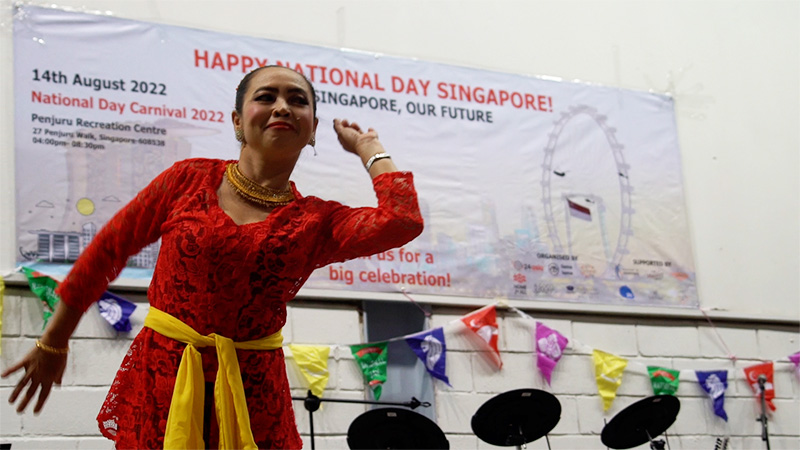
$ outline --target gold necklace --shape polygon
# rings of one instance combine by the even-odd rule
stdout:
[[[281,190],[274,189],[262,186],[248,178],[242,173],[238,167],[238,163],[229,163],[226,168],[226,178],[236,193],[246,200],[268,207],[283,206],[291,203],[294,199],[293,193],[289,185],[285,188]]]

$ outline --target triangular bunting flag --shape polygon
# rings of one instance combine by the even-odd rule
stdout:
[[[2,276],[0,276],[0,355],[2,355],[2,323],[3,307],[4,293],[5,287],[4,280]]]
[[[388,340],[383,342],[354,345],[350,346],[352,353],[373,393],[375,400],[379,400],[382,390],[382,384],[387,380]]]
[[[435,378],[440,379],[448,385],[452,387],[446,374],[446,346],[443,328],[440,327],[420,334],[411,335],[406,338],[407,343],[424,365],[429,374]]]
[[[794,364],[795,368],[795,373],[800,379],[800,352],[796,352],[798,353],[793,354],[788,357],[790,361]]]
[[[627,364],[627,360],[623,358],[598,350],[593,350],[593,357],[595,369],[596,382],[598,387],[598,391],[603,401],[604,412],[609,409],[616,395],[616,391],[622,383],[622,376]]]
[[[761,391],[758,380],[759,376],[763,375],[765,379],[764,386],[764,392],[766,404],[773,411],[777,410],[772,400],[774,399],[775,395],[773,380],[774,369],[772,361],[744,368],[744,372],[747,380],[753,391],[756,395],[756,399],[760,402],[760,395]]]
[[[696,371],[697,378],[700,385],[712,400],[714,413],[727,422],[728,418],[724,408],[724,393],[728,386],[726,369],[717,371]]]
[[[46,275],[26,267],[20,268],[27,278],[30,290],[42,301],[43,305],[43,321],[44,319],[43,330],[55,310],[60,298],[56,295],[55,291],[58,285],[57,281]]]
[[[129,320],[130,315],[135,311],[136,305],[128,300],[106,291],[101,296],[97,303],[101,316],[113,326],[116,331],[123,332],[127,332],[131,331],[132,327]]]
[[[655,395],[675,395],[678,389],[679,381],[679,371],[655,366],[649,366],[647,367],[650,378],[652,387]]]
[[[314,396],[321,397],[329,379],[329,372],[327,368],[330,346],[316,346],[308,345],[290,344],[289,346],[295,361],[299,367],[303,375],[309,384],[309,388]]]
[[[568,343],[568,339],[555,330],[552,329],[537,321],[535,331],[534,340],[537,356],[537,366],[540,371],[548,383],[551,384],[551,376],[554,369],[561,357]]]
[[[490,306],[482,308],[463,317],[461,320],[479,339],[474,339],[488,350],[482,352],[496,365],[498,369],[502,367],[502,362],[498,347],[498,326],[496,322],[496,309],[494,304]]]

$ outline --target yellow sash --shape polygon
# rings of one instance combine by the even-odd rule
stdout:
[[[204,379],[201,355],[196,347],[216,347],[218,362],[218,370],[214,388],[214,398],[219,430],[219,449],[257,449],[251,430],[245,395],[236,353],[236,349],[259,350],[269,350],[281,348],[283,340],[281,331],[260,339],[243,342],[235,342],[228,338],[213,333],[204,337],[178,319],[151,306],[143,325],[165,336],[187,344],[183,353],[177,376],[167,422],[164,443],[164,449],[189,449],[206,448],[203,439]]]

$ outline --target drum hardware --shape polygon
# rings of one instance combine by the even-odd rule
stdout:
[[[423,415],[407,409],[397,408],[378,408],[366,412],[357,417],[350,425],[347,436],[347,442],[350,449],[449,449],[449,443],[443,432],[436,423]]]
[[[770,446],[768,434],[768,424],[766,412],[767,410],[765,395],[765,385],[767,380],[766,376],[762,374],[763,375],[759,375],[757,380],[759,387],[760,400],[761,414],[755,421],[761,422],[762,428],[762,434],[761,438],[766,444],[767,450],[769,450]]]
[[[431,406],[431,402],[421,402],[413,396],[411,401],[403,403],[393,402],[382,402],[361,400],[341,399],[324,399],[314,395],[308,389],[306,397],[292,397],[292,400],[303,401],[305,409],[309,411],[309,419],[310,433],[311,449],[315,450],[313,413],[318,410],[322,402],[365,404],[388,406],[403,406],[408,408],[415,409],[420,406],[427,407]]]
[[[601,440],[606,447],[614,449],[629,449],[650,441],[650,448],[654,450],[665,450],[665,440],[655,439],[664,432],[667,448],[669,448],[669,442],[665,431],[674,423],[680,408],[680,402],[676,397],[669,395],[659,395],[645,398],[630,405],[614,416],[604,427],[601,434]]]
[[[515,446],[519,449],[543,436],[546,438],[548,449],[552,448],[547,435],[559,422],[561,413],[561,406],[559,401],[551,394],[544,391],[533,389],[518,389],[499,394],[485,402],[472,417],[471,426],[474,433],[483,441],[496,446]]]

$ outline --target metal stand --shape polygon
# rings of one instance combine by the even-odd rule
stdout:
[[[665,450],[665,441],[659,439],[657,440],[652,437],[646,429],[645,431],[647,434],[650,444],[650,449],[653,450]]]
[[[767,450],[771,449],[770,448],[768,433],[768,422],[766,412],[765,386],[766,382],[766,375],[759,375],[758,380],[760,395],[761,415],[755,420],[762,423],[762,434],[761,438],[766,444]]]
[[[366,404],[388,406],[401,406],[414,409],[420,406],[427,407],[431,406],[431,402],[421,402],[413,396],[410,402],[401,403],[391,402],[383,402],[359,400],[337,399],[324,399],[313,395],[309,389],[306,397],[292,397],[293,400],[303,400],[305,409],[309,411],[310,438],[311,442],[311,449],[315,450],[313,413],[319,409],[321,402],[349,403],[360,404]]]

